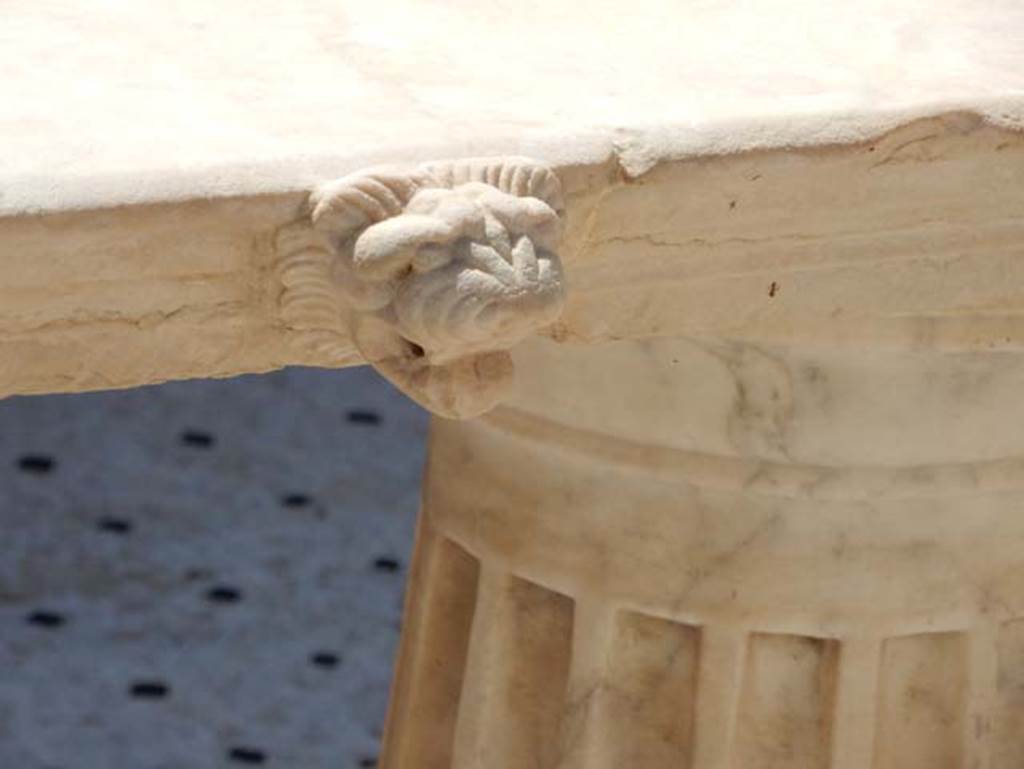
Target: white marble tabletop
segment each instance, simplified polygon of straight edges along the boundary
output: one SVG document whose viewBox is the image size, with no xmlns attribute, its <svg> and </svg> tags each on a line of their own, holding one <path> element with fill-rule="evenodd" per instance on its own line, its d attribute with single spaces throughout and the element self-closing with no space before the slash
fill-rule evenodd
<svg viewBox="0 0 1024 769">
<path fill-rule="evenodd" d="M 302 342 L 282 314 L 275 233 L 301 216 L 308 192 L 320 183 L 381 163 L 521 155 L 550 164 L 565 190 L 566 226 L 560 249 L 570 290 L 564 314 L 550 332 L 561 340 L 587 343 L 675 335 L 791 344 L 980 350 L 1024 348 L 1019 246 L 1024 225 L 1024 4 L 1017 0 L 702 1 L 512 0 L 302 0 L 297 2 L 109 0 L 88 3 L 0 0 L 0 394 L 122 387 L 193 376 L 227 376 L 299 364 L 343 367 L 363 360 L 340 329 L 330 352 Z"/>
<path fill-rule="evenodd" d="M 501 153 L 527 154 L 559 164 L 587 163 L 615 153 L 627 172 L 640 173 L 661 159 L 752 148 L 856 141 L 918 116 L 965 108 L 1003 125 L 1020 125 L 1024 109 L 1024 5 L 1017 0 L 866 0 L 834 4 L 807 0 L 766 0 L 756 3 L 662 0 L 574 0 L 393 0 L 371 3 L 344 0 L 181 2 L 114 0 L 87 3 L 5 0 L 0 23 L 0 214 L 190 197 L 294 189 L 374 162 Z"/>
</svg>

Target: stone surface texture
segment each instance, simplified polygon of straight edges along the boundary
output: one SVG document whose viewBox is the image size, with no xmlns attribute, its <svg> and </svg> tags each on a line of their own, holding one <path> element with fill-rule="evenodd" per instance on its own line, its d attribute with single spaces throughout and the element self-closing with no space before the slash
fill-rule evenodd
<svg viewBox="0 0 1024 769">
<path fill-rule="evenodd" d="M 218 382 L 177 383 L 123 392 L 7 399 L 0 406 L 0 516 L 5 534 L 0 569 L 0 765 L 6 769 L 244 769 L 259 758 L 267 769 L 360 769 L 378 757 L 423 462 L 426 415 L 366 368 L 338 372 L 299 370 Z"/>
<path fill-rule="evenodd" d="M 99 389 L 309 365 L 337 367 L 369 362 L 442 417 L 434 422 L 418 542 L 382 766 L 395 769 L 1015 769 L 1024 762 L 1024 434 L 1020 429 L 1024 347 L 1024 9 L 1017 0 L 707 3 L 468 2 L 238 4 L 102 4 L 88 13 L 18 0 L 3 31 L 5 165 L 0 171 L 0 394 Z M 421 186 L 423 168 L 467 168 L 478 170 Z M 545 184 L 521 184 L 501 169 L 529 167 Z M 133 31 L 122 46 L 110 44 L 111 19 Z"/>
</svg>

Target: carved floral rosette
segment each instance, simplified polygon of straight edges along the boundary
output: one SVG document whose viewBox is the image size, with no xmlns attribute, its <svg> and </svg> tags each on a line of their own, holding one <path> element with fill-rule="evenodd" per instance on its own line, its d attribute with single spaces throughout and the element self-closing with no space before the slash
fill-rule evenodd
<svg viewBox="0 0 1024 769">
<path fill-rule="evenodd" d="M 557 251 L 564 212 L 560 182 L 548 167 L 520 157 L 429 163 L 411 169 L 385 167 L 352 174 L 318 188 L 310 197 L 308 219 L 280 231 L 278 241 L 281 315 L 286 325 L 321 353 L 337 358 L 354 343 L 365 360 L 421 405 L 442 416 L 464 418 L 480 415 L 498 403 L 512 383 L 513 368 L 509 348 L 556 320 L 565 302 L 565 282 Z"/>
</svg>

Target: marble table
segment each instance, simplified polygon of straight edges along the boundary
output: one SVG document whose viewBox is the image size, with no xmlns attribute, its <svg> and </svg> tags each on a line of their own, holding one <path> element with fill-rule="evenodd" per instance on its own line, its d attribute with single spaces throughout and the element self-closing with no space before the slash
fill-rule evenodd
<svg viewBox="0 0 1024 769">
<path fill-rule="evenodd" d="M 295 365 L 370 365 L 435 414 L 417 547 L 382 764 L 387 769 L 980 769 L 1024 766 L 1024 232 L 1024 6 L 1014 0 L 685 2 L 470 2 L 100 2 L 84 6 L 11 0 L 0 24 L 0 395 L 120 388 L 189 377 L 222 377 Z"/>
</svg>

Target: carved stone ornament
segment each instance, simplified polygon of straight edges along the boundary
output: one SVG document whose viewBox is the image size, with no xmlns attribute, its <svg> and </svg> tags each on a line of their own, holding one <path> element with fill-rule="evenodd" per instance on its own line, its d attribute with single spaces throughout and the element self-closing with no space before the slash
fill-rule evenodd
<svg viewBox="0 0 1024 769">
<path fill-rule="evenodd" d="M 322 353 L 339 356 L 353 341 L 363 357 L 401 390 L 433 413 L 452 418 L 468 418 L 486 412 L 500 401 L 512 382 L 513 366 L 509 348 L 556 320 L 565 302 L 565 282 L 557 250 L 564 212 L 559 180 L 547 166 L 520 157 L 427 163 L 410 169 L 385 167 L 352 174 L 318 188 L 309 199 L 309 219 L 282 229 L 277 238 L 282 320 Z"/>
</svg>

